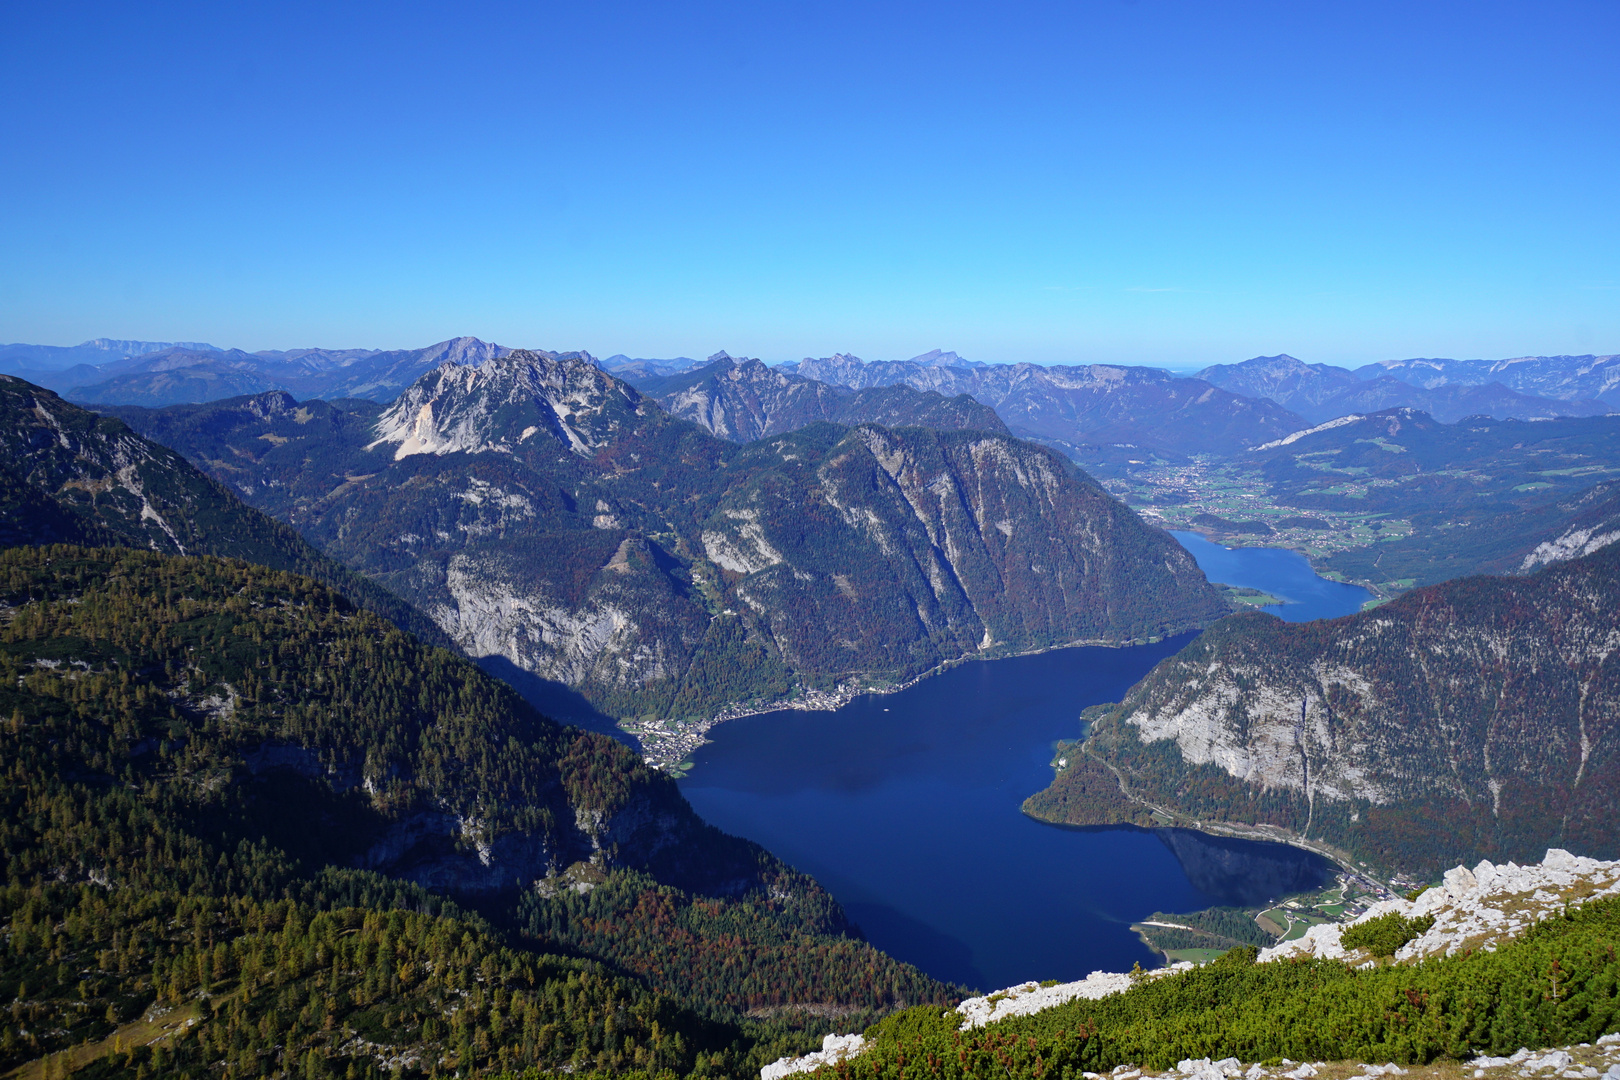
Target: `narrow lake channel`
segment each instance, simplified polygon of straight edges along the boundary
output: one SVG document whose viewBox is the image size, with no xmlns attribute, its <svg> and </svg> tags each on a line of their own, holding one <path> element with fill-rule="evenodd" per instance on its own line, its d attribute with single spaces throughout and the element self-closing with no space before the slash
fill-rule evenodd
<svg viewBox="0 0 1620 1080">
<path fill-rule="evenodd" d="M 781 711 L 733 720 L 715 728 L 680 787 L 697 810 L 719 828 L 757 841 L 830 888 L 874 944 L 940 978 L 987 990 L 1031 979 L 1077 979 L 1096 969 L 1121 971 L 1158 962 L 1128 927 L 1154 911 L 1189 911 L 1224 903 L 1256 904 L 1329 880 L 1331 864 L 1285 845 L 1126 829 L 1064 830 L 1022 816 L 1021 801 L 1050 782 L 1054 741 L 1079 735 L 1078 713 L 1089 704 L 1116 700 L 1157 662 L 1187 644 L 1188 635 L 1158 644 L 1121 649 L 1071 648 L 1038 655 L 964 664 L 895 694 L 863 696 L 832 712 Z M 1223 555 L 1211 557 L 1184 539 L 1212 579 L 1253 587 L 1293 600 L 1279 614 L 1324 617 L 1358 609 L 1366 592 L 1349 585 L 1312 593 L 1291 576 L 1298 566 L 1267 549 L 1227 550 L 1196 538 Z"/>
</svg>

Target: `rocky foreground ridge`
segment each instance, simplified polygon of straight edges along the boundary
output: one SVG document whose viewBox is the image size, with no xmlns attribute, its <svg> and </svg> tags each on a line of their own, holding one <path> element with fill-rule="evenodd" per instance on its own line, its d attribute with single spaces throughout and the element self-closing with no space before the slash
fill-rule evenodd
<svg viewBox="0 0 1620 1080">
<path fill-rule="evenodd" d="M 1313 927 L 1301 937 L 1250 955 L 1254 969 L 1284 968 L 1313 960 L 1341 963 L 1360 970 L 1413 966 L 1434 958 L 1498 952 L 1545 922 L 1563 920 L 1587 905 L 1620 900 L 1620 861 L 1600 861 L 1552 848 L 1538 865 L 1480 863 L 1471 870 L 1460 865 L 1446 872 L 1442 884 L 1407 898 L 1376 903 L 1355 919 Z M 1586 1041 L 1550 1051 L 1540 1044 L 1497 1055 L 1469 1054 L 1463 1073 L 1452 1063 L 1430 1063 L 1428 1067 L 1279 1059 L 1248 1063 L 1238 1057 L 1181 1059 L 1173 1069 L 1152 1069 L 1124 1063 L 1110 1071 L 1114 1080 L 1217 1080 L 1280 1077 L 1297 1080 L 1405 1075 L 1414 1070 L 1446 1076 L 1557 1076 L 1569 1080 L 1620 1079 L 1620 1013 L 1613 1004 L 1617 991 L 1612 973 L 1578 1003 L 1581 1010 L 1606 1017 L 1597 1026 L 1607 1029 Z M 1156 971 L 1124 973 L 1093 972 L 1085 979 L 1067 983 L 1025 983 L 966 1001 L 942 1015 L 947 1030 L 998 1029 L 1019 1018 L 1037 1017 L 1076 1001 L 1099 1001 L 1198 970 L 1199 965 L 1183 962 Z M 894 1038 L 877 1027 L 864 1034 L 827 1035 L 821 1052 L 774 1062 L 761 1070 L 761 1080 L 770 1080 L 859 1060 L 878 1038 Z M 1550 964 L 1549 998 L 1559 1005 L 1559 963 Z M 1426 993 L 1406 991 L 1416 1007 L 1426 1006 Z M 1228 964 L 1231 953 L 1212 964 Z M 1025 1074 L 1008 1066 L 1008 1075 Z M 1088 1080 L 1103 1074 L 1085 1071 Z"/>
</svg>

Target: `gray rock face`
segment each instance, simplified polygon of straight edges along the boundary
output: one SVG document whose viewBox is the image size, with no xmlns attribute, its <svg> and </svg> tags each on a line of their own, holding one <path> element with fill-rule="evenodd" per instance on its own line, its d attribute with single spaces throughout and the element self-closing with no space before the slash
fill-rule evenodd
<svg viewBox="0 0 1620 1080">
<path fill-rule="evenodd" d="M 726 465 L 734 478 L 683 527 L 678 544 L 629 531 L 643 515 L 621 483 L 615 501 L 587 494 L 577 502 L 597 532 L 589 537 L 548 534 L 547 543 L 591 543 L 588 583 L 576 594 L 521 554 L 520 535 L 541 524 L 539 510 L 519 489 L 465 481 L 459 497 L 489 514 L 447 557 L 421 565 L 408 590 L 471 655 L 502 655 L 525 670 L 572 687 L 638 695 L 659 684 L 692 687 L 705 678 L 716 633 L 735 633 L 761 664 L 810 678 L 902 678 L 959 656 L 1088 640 L 1112 640 L 1173 632 L 1188 624 L 1174 610 L 1216 614 L 1200 575 L 1183 550 L 1140 527 L 1133 516 L 1049 452 L 1003 437 L 932 438 L 865 427 L 826 433 L 833 445 L 781 440 Z M 722 592 L 706 604 L 683 583 L 712 581 Z M 471 450 L 494 445 L 481 434 L 462 441 Z"/>
<path fill-rule="evenodd" d="M 1225 608 L 1185 551 L 1052 451 L 998 433 L 819 424 L 739 445 L 676 418 L 585 355 L 519 352 L 472 367 L 448 363 L 422 377 L 381 413 L 311 402 L 290 413 L 279 395 L 185 413 L 186 420 L 163 429 L 247 496 L 291 521 L 339 559 L 408 597 L 471 655 L 502 659 L 544 680 L 572 688 L 616 714 L 706 718 L 737 702 L 781 700 L 798 692 L 905 680 L 958 658 L 1089 641 L 1124 641 L 1187 630 L 1219 616 Z M 725 360 L 740 379 L 775 379 L 763 365 Z M 813 394 L 847 394 L 799 380 Z"/>
<path fill-rule="evenodd" d="M 1520 856 L 1558 842 L 1597 855 L 1620 853 L 1620 830 L 1611 809 L 1620 791 L 1620 641 L 1620 548 L 1610 547 L 1528 578 L 1469 578 L 1415 591 L 1378 609 L 1342 619 L 1290 626 L 1261 615 L 1235 615 L 1156 668 L 1120 703 L 1096 718 L 1086 747 L 1120 770 L 1129 788 L 1148 801 L 1206 819 L 1271 822 L 1384 863 L 1410 867 L 1473 853 Z M 1407 833 L 1414 816 L 1424 819 L 1422 842 Z"/>
<path fill-rule="evenodd" d="M 449 359 L 407 389 L 382 415 L 376 426 L 377 439 L 368 448 L 392 445 L 396 462 L 413 454 L 512 452 L 515 446 L 537 435 L 563 444 L 583 456 L 617 436 L 627 419 L 644 419 L 648 409 L 634 390 L 601 372 L 584 352 L 554 355 L 522 351 L 475 367 Z"/>
</svg>

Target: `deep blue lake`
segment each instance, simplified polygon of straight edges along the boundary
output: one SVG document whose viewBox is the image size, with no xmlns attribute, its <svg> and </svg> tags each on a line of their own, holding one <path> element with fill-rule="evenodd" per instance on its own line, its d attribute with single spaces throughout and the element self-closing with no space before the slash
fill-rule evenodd
<svg viewBox="0 0 1620 1080">
<path fill-rule="evenodd" d="M 1314 572 L 1305 556 L 1297 552 L 1272 548 L 1225 548 L 1191 531 L 1172 531 L 1172 535 L 1190 552 L 1209 580 L 1234 586 L 1259 589 L 1290 602 L 1259 608 L 1287 621 L 1300 622 L 1336 617 L 1356 612 L 1372 594 L 1362 587 L 1324 579 Z"/>
<path fill-rule="evenodd" d="M 1322 859 L 1284 845 L 1210 838 L 1182 830 L 1068 829 L 1038 823 L 1020 814 L 1021 801 L 1050 782 L 1054 741 L 1078 737 L 1083 707 L 1117 699 L 1156 663 L 1191 640 L 1191 635 L 1157 644 L 1123 649 L 1070 648 L 1033 656 L 967 663 L 893 695 L 866 695 L 833 712 L 780 711 L 728 721 L 714 729 L 680 786 L 697 811 L 720 828 L 756 841 L 829 887 L 876 945 L 938 977 L 987 991 L 1031 979 L 1078 979 L 1097 969 L 1120 971 L 1157 962 L 1128 926 L 1154 911 L 1188 911 L 1222 903 L 1255 904 L 1329 880 L 1331 869 Z M 1240 549 L 1235 561 L 1266 560 L 1240 582 L 1298 601 L 1284 607 L 1338 615 L 1361 605 L 1332 589 L 1316 596 L 1287 579 L 1288 560 L 1269 560 L 1263 549 Z M 1205 568 L 1211 579 L 1234 581 L 1225 569 Z"/>
</svg>

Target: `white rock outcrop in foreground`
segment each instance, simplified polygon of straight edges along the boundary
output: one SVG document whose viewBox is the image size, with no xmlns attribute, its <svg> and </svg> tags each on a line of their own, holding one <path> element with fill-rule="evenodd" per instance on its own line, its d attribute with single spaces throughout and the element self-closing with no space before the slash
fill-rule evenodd
<svg viewBox="0 0 1620 1080">
<path fill-rule="evenodd" d="M 860 1053 L 864 1048 L 864 1038 L 861 1034 L 845 1035 L 828 1034 L 824 1037 L 822 1050 L 797 1058 L 783 1058 L 761 1068 L 761 1080 L 777 1080 L 791 1074 L 811 1071 L 824 1065 L 833 1064 Z"/>
<path fill-rule="evenodd" d="M 1098 999 L 1128 989 L 1132 984 L 1132 975 L 1094 971 L 1083 980 L 1047 986 L 1034 982 L 1027 982 L 986 996 L 966 999 L 955 1010 L 964 1017 L 963 1027 L 979 1027 L 1014 1016 L 1030 1015 L 1078 999 Z M 1193 967 L 1191 963 L 1182 963 L 1149 974 L 1159 976 Z"/>
<path fill-rule="evenodd" d="M 1620 894 L 1620 862 L 1603 862 L 1550 848 L 1541 864 L 1521 867 L 1511 862 L 1500 866 L 1482 860 L 1472 871 L 1460 866 L 1445 873 L 1443 885 L 1426 890 L 1414 901 L 1399 899 L 1379 902 L 1351 922 L 1313 926 L 1302 938 L 1280 944 L 1260 953 L 1260 961 L 1302 956 L 1340 959 L 1347 955 L 1339 941 L 1343 929 L 1394 912 L 1409 918 L 1434 917 L 1433 927 L 1395 953 L 1397 961 L 1452 954 L 1471 948 L 1494 949 L 1499 941 L 1519 935 L 1535 923 L 1572 905 Z"/>
<path fill-rule="evenodd" d="M 1258 962 L 1305 956 L 1342 960 L 1348 956 L 1339 939 L 1344 928 L 1394 912 L 1409 918 L 1434 917 L 1432 928 L 1396 952 L 1397 962 L 1451 954 L 1470 948 L 1493 949 L 1502 941 L 1519 936 L 1537 921 L 1592 900 L 1620 895 L 1620 861 L 1601 861 L 1550 848 L 1540 864 L 1528 866 L 1481 861 L 1472 871 L 1460 865 L 1445 873 L 1442 885 L 1426 890 L 1413 901 L 1398 899 L 1377 903 L 1352 921 L 1314 926 L 1301 938 L 1260 951 Z M 1133 986 L 1133 975 L 1096 971 L 1080 981 L 1044 986 L 1032 981 L 962 1002 L 957 1008 L 965 1028 L 979 1027 L 1016 1016 L 1031 1015 L 1079 999 L 1100 999 Z M 1603 1073 L 1589 1065 L 1574 1066 L 1566 1050 L 1520 1051 L 1507 1058 L 1479 1058 L 1469 1064 L 1477 1070 L 1512 1066 L 1522 1078 L 1549 1073 L 1572 1080 L 1620 1080 L 1620 1063 Z M 1192 1080 L 1259 1080 L 1276 1077 L 1303 1080 L 1316 1076 L 1321 1064 L 1286 1062 L 1290 1070 L 1269 1070 L 1230 1059 L 1183 1060 L 1170 1076 Z M 863 1035 L 827 1035 L 821 1051 L 797 1058 L 782 1058 L 761 1070 L 761 1080 L 775 1080 L 856 1056 L 865 1048 Z M 1358 1080 L 1404 1074 L 1406 1070 L 1391 1064 L 1364 1066 Z M 1194 967 L 1185 962 L 1147 973 L 1146 978 L 1162 978 Z M 1599 1038 L 1598 1045 L 1620 1055 L 1620 1033 Z M 1123 1067 L 1115 1072 L 1115 1080 L 1150 1080 L 1141 1072 Z"/>
</svg>

